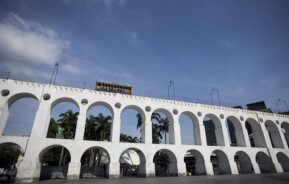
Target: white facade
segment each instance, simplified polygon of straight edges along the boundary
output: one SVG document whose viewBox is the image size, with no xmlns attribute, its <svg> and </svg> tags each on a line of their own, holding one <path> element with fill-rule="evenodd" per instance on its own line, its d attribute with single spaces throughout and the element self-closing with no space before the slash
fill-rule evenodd
<svg viewBox="0 0 289 184">
<path fill-rule="evenodd" d="M 19 164 L 17 180 L 28 182 L 39 178 L 41 166 L 40 159 L 44 152 L 49 148 L 60 145 L 68 149 L 71 156 L 67 179 L 74 179 L 79 178 L 82 154 L 88 149 L 94 147 L 100 147 L 106 150 L 109 156 L 109 166 L 108 171 L 110 177 L 119 177 L 120 167 L 120 157 L 126 149 L 136 150 L 140 155 L 140 166 L 142 174 L 148 177 L 155 175 L 155 166 L 153 159 L 156 152 L 163 150 L 167 152 L 170 157 L 170 173 L 180 175 L 186 175 L 186 165 L 183 159 L 189 150 L 196 157 L 196 173 L 210 175 L 214 174 L 210 158 L 213 152 L 220 160 L 219 167 L 224 173 L 239 174 L 234 158 L 235 154 L 239 156 L 242 170 L 247 171 L 253 168 L 256 174 L 270 166 L 265 158 L 271 159 L 277 173 L 288 169 L 289 152 L 285 136 L 289 139 L 289 116 L 215 106 L 152 98 L 94 91 L 90 90 L 43 84 L 1 79 L 0 84 L 0 143 L 14 143 L 19 145 L 25 153 L 24 158 Z M 31 97 L 39 100 L 39 107 L 36 114 L 30 137 L 2 136 L 9 113 L 9 107 L 17 100 L 25 97 Z M 74 140 L 46 138 L 50 117 L 51 109 L 60 102 L 71 102 L 79 106 L 79 113 L 76 131 Z M 112 111 L 113 120 L 111 134 L 111 142 L 101 141 L 87 141 L 83 139 L 87 110 L 92 107 L 99 104 L 107 107 Z M 142 143 L 119 143 L 121 112 L 127 108 L 132 108 L 141 113 L 144 123 L 142 129 Z M 152 129 L 151 114 L 156 110 L 164 113 L 170 120 L 169 132 L 170 144 L 152 144 Z M 179 116 L 184 113 L 194 121 L 194 133 L 196 145 L 182 145 L 179 121 Z M 207 146 L 205 131 L 203 121 L 205 116 L 211 117 L 215 124 L 215 132 L 217 136 L 217 146 Z M 226 124 L 227 117 L 233 122 L 238 146 L 231 147 Z M 256 147 L 251 147 L 249 137 L 245 127 L 246 120 L 251 124 Z M 274 149 L 270 140 L 269 133 L 273 143 Z M 282 154 L 282 160 L 277 156 Z M 287 131 L 286 135 L 281 131 Z"/>
</svg>

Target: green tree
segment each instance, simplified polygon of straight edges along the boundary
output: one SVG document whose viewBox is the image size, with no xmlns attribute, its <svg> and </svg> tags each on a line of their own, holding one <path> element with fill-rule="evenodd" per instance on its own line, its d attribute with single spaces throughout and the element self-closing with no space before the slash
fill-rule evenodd
<svg viewBox="0 0 289 184">
<path fill-rule="evenodd" d="M 169 131 L 169 121 L 167 117 L 164 119 L 162 117 L 159 123 L 159 131 L 164 134 L 165 142 L 166 145 L 167 141 L 167 134 Z"/>
<path fill-rule="evenodd" d="M 48 130 L 47 134 L 47 138 L 57 138 L 57 137 L 59 133 L 59 123 L 56 122 L 54 118 L 51 118 L 50 121 Z"/>
<path fill-rule="evenodd" d="M 68 111 L 59 115 L 59 119 L 56 121 L 60 123 L 60 127 L 62 128 L 62 138 L 67 139 L 74 139 L 76 128 L 77 121 L 79 113 L 79 112 L 74 113 L 72 110 L 68 110 Z"/>
<path fill-rule="evenodd" d="M 97 138 L 102 141 L 105 140 L 109 141 L 110 139 L 111 122 L 112 118 L 111 116 L 105 116 L 101 113 L 100 112 L 97 118 L 96 116 L 96 122 L 98 123 L 98 127 L 96 131 L 96 135 L 98 136 Z"/>
<path fill-rule="evenodd" d="M 137 137 L 133 137 L 126 134 L 121 133 L 120 136 L 120 141 L 123 142 L 138 143 L 139 141 L 139 140 Z"/>
</svg>

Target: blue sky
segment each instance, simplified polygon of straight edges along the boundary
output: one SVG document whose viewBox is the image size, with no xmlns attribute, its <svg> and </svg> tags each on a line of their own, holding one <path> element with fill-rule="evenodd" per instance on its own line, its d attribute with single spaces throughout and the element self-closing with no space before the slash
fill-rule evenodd
<svg viewBox="0 0 289 184">
<path fill-rule="evenodd" d="M 146 96 L 150 93 L 152 97 L 167 98 L 167 87 L 170 80 L 174 81 L 177 100 L 210 104 L 210 91 L 213 86 L 219 90 L 222 105 L 227 106 L 243 105 L 260 100 L 265 100 L 268 106 L 275 110 L 275 101 L 280 98 L 288 101 L 289 86 L 287 81 L 289 77 L 289 1 L 285 0 L 189 0 L 180 1 L 176 0 L 84 0 L 80 1 L 62 0 L 39 1 L 31 0 L 24 1 L 0 0 L 0 73 L 3 78 L 11 69 L 11 77 L 24 80 L 44 82 L 49 82 L 53 66 L 56 61 L 60 62 L 57 84 L 82 87 L 86 81 L 86 88 L 94 89 L 95 80 L 110 81 L 131 84 L 136 95 Z"/>
</svg>

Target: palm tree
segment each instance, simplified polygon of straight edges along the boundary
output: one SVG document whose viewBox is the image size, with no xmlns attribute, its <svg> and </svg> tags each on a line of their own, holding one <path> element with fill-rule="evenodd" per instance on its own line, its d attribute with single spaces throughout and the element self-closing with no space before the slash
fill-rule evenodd
<svg viewBox="0 0 289 184">
<path fill-rule="evenodd" d="M 85 128 L 84 139 L 87 140 L 97 140 L 97 136 L 96 131 L 98 129 L 99 125 L 97 121 L 96 122 L 96 117 L 92 115 L 89 115 L 89 118 L 86 118 L 86 123 Z"/>
<path fill-rule="evenodd" d="M 62 135 L 64 139 L 73 139 L 75 135 L 77 121 L 79 113 L 79 112 L 74 113 L 72 110 L 68 110 L 68 111 L 59 115 L 59 120 L 58 118 L 57 122 L 60 122 L 60 126 L 62 129 Z"/>
<path fill-rule="evenodd" d="M 162 117 L 159 123 L 160 125 L 159 124 L 160 132 L 164 134 L 165 138 L 165 145 L 167 141 L 166 140 L 167 134 L 169 131 L 169 121 L 167 117 L 164 119 Z"/>
<path fill-rule="evenodd" d="M 54 118 L 51 118 L 50 121 L 48 130 L 47 134 L 47 138 L 56 138 L 58 136 L 59 132 L 59 125 L 60 127 L 59 123 L 56 122 Z"/>
<path fill-rule="evenodd" d="M 110 116 L 105 116 L 101 113 L 100 112 L 97 118 L 96 116 L 96 122 L 98 123 L 98 127 L 96 131 L 96 135 L 98 135 L 98 140 L 104 141 L 102 140 L 108 140 L 109 142 L 110 138 L 111 121 L 112 117 Z"/>
<path fill-rule="evenodd" d="M 159 125 L 157 124 L 152 124 L 152 139 L 153 143 L 157 143 L 158 144 L 160 143 L 160 139 L 162 139 L 162 136 Z"/>
</svg>

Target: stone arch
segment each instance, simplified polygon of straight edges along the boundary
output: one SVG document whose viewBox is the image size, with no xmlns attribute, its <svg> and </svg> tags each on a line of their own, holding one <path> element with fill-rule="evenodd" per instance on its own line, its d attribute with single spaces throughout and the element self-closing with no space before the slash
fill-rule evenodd
<svg viewBox="0 0 289 184">
<path fill-rule="evenodd" d="M 273 121 L 269 120 L 267 120 L 266 122 L 265 120 L 265 125 L 268 132 L 271 143 L 273 148 L 284 148 L 284 145 L 283 145 L 279 130 L 277 126 Z"/>
<path fill-rule="evenodd" d="M 283 122 L 282 121 L 281 126 L 283 133 L 284 136 L 287 144 L 289 148 L 289 123 L 287 122 Z"/>
<path fill-rule="evenodd" d="M 132 126 L 138 127 L 137 126 L 140 122 L 140 130 L 137 128 L 135 132 L 140 131 L 140 136 L 139 140 L 137 140 L 141 143 L 144 143 L 145 141 L 145 127 L 146 117 L 143 109 L 140 107 L 136 105 L 128 105 L 122 109 L 120 119 L 121 117 L 121 126 L 120 124 L 121 130 L 124 122 L 123 121 L 123 112 L 124 114 L 126 110 L 132 110 L 136 112 L 136 116 L 135 117 L 136 121 L 137 121 L 135 125 Z M 138 135 L 137 136 L 138 138 Z"/>
<path fill-rule="evenodd" d="M 155 165 L 155 175 L 158 176 L 177 176 L 178 174 L 177 163 L 177 159 L 174 153 L 171 151 L 167 149 L 162 149 L 158 151 L 157 151 L 154 156 L 153 161 Z"/>
<path fill-rule="evenodd" d="M 235 155 L 234 159 L 236 163 L 239 174 L 252 174 L 254 173 L 254 169 L 250 158 L 248 154 L 243 151 L 237 151 Z"/>
<path fill-rule="evenodd" d="M 179 132 L 181 132 L 181 136 L 183 136 L 183 132 L 181 126 L 180 117 L 183 115 L 188 116 L 191 121 L 193 126 L 193 130 L 192 130 L 194 141 L 194 145 L 201 145 L 200 131 L 199 122 L 199 121 L 196 115 L 191 112 L 187 111 L 185 111 L 181 113 L 179 119 L 180 127 L 181 131 Z M 183 142 L 182 143 L 183 145 Z"/>
<path fill-rule="evenodd" d="M 9 119 L 10 111 L 13 104 L 22 99 L 32 99 L 36 101 L 39 106 L 39 100 L 37 96 L 31 93 L 23 92 L 21 93 L 19 93 L 15 94 L 8 98 L 2 109 L 2 113 L 0 119 L 0 134 L 1 136 L 4 132 L 5 127 Z M 33 112 L 33 115 L 31 114 L 33 116 L 31 121 L 33 121 L 35 121 L 34 120 L 36 113 L 37 110 L 35 108 L 35 112 Z M 31 128 L 32 130 L 33 122 Z M 26 110 L 28 109 L 23 109 Z M 28 113 L 30 113 L 29 111 Z"/>
<path fill-rule="evenodd" d="M 231 169 L 227 155 L 223 151 L 219 150 L 214 150 L 211 155 L 210 160 L 212 163 L 213 168 L 214 172 L 215 175 L 224 174 L 231 174 Z"/>
<path fill-rule="evenodd" d="M 39 162 L 41 165 L 40 176 L 40 180 L 44 180 L 56 178 L 67 178 L 67 176 L 69 164 L 71 160 L 71 154 L 69 150 L 66 146 L 60 145 L 50 145 L 42 150 L 39 154 Z M 50 154 L 47 153 L 50 152 Z"/>
<path fill-rule="evenodd" d="M 152 115 L 157 112 L 160 112 L 164 114 L 169 122 L 168 121 L 168 126 L 169 140 L 169 144 L 175 144 L 175 140 L 174 133 L 175 135 L 174 128 L 174 122 L 175 124 L 174 120 L 173 115 L 169 112 L 170 111 L 163 108 L 159 108 L 155 110 L 154 110 L 152 114 Z M 152 124 L 152 132 L 154 128 L 154 123 L 152 122 L 153 126 Z M 152 120 L 152 116 L 151 119 Z"/>
<path fill-rule="evenodd" d="M 263 132 L 261 126 L 256 120 L 252 118 L 248 118 L 246 121 L 245 125 L 246 127 L 250 142 L 252 148 L 253 147 L 266 147 L 266 144 Z"/>
<path fill-rule="evenodd" d="M 3 168 L 12 172 L 14 171 L 16 172 L 22 160 L 23 160 L 24 152 L 22 148 L 19 144 L 12 142 L 2 142 L 4 143 L 0 143 L 0 168 Z"/>
<path fill-rule="evenodd" d="M 208 114 L 204 116 L 204 118 L 203 123 L 205 127 L 206 136 L 207 140 L 207 145 L 210 146 L 223 146 L 225 145 L 223 133 L 222 126 L 221 122 L 217 116 L 213 114 Z"/>
<path fill-rule="evenodd" d="M 228 116 L 226 120 L 227 120 L 227 126 L 229 133 L 229 134 L 231 141 L 231 146 L 238 146 L 245 147 L 246 145 L 243 130 L 242 126 L 240 122 L 237 118 L 233 116 Z"/>
<path fill-rule="evenodd" d="M 119 159 L 120 165 L 120 177 L 145 177 L 146 175 L 146 159 L 144 154 L 141 150 L 131 147 L 133 148 L 128 148 L 122 152 Z"/>
<path fill-rule="evenodd" d="M 89 105 L 88 109 L 87 107 L 87 112 L 92 108 L 96 106 L 103 106 L 106 107 L 111 113 L 113 118 L 114 114 L 114 110 L 112 106 L 108 103 L 102 101 L 98 101 L 96 102 L 95 102 Z"/>
<path fill-rule="evenodd" d="M 46 137 L 49 138 L 69 139 L 74 139 L 75 137 L 78 118 L 80 108 L 78 103 L 77 102 L 77 101 L 72 98 L 66 97 L 60 97 L 55 100 L 51 103 L 50 110 L 48 121 L 50 121 L 46 124 L 48 124 L 46 131 L 47 132 Z M 68 124 L 71 126 L 67 129 L 70 130 L 65 132 L 65 129 L 61 129 L 61 127 L 59 127 L 59 123 L 58 123 L 56 118 L 60 118 L 58 117 L 53 118 L 54 111 L 58 108 L 62 109 L 61 110 L 60 114 L 58 116 L 62 113 L 67 113 L 74 116 L 74 118 L 68 118 L 71 120 L 69 120 L 71 124 Z M 68 105 L 68 106 L 72 105 L 72 109 L 76 107 L 76 112 L 72 111 L 66 107 Z M 62 108 L 62 107 L 64 104 L 66 108 Z M 67 103 L 69 104 L 65 104 L 66 103 Z"/>
<path fill-rule="evenodd" d="M 265 153 L 261 151 L 259 151 L 256 155 L 256 162 L 258 163 L 260 170 L 261 173 L 276 173 L 276 169 L 271 158 Z"/>
<path fill-rule="evenodd" d="M 98 101 L 89 105 L 89 106 L 86 111 L 86 118 L 84 134 L 83 140 L 103 141 L 111 141 L 112 139 L 112 129 L 114 117 L 114 110 L 110 104 L 102 101 Z M 101 126 L 96 129 L 96 124 L 97 119 L 102 121 L 103 123 Z M 91 112 L 93 111 L 97 111 L 99 113 Z M 102 128 L 102 131 L 98 131 L 101 130 Z"/>
<path fill-rule="evenodd" d="M 206 174 L 206 170 L 204 158 L 200 151 L 193 149 L 187 151 L 184 157 L 184 161 L 186 164 L 186 168 L 188 176 L 189 175 L 204 175 Z"/>
<path fill-rule="evenodd" d="M 281 166 L 283 170 L 283 172 L 289 172 L 289 159 L 287 155 L 282 152 L 278 152 L 276 155 L 277 159 Z"/>
<path fill-rule="evenodd" d="M 81 163 L 80 178 L 94 178 L 107 177 L 109 176 L 109 172 L 110 156 L 107 150 L 102 147 L 97 146 L 93 146 L 85 150 L 82 155 L 80 161 Z"/>
</svg>

